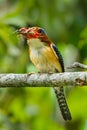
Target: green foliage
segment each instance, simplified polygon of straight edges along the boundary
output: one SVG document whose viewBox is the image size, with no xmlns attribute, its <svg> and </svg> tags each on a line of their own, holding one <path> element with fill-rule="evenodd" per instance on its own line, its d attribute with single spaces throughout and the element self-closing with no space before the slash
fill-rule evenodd
<svg viewBox="0 0 87 130">
<path fill-rule="evenodd" d="M 15 0 L 0 0 L 0 73 L 22 73 L 37 72 L 36 68 L 34 67 L 29 59 L 28 52 L 28 48 L 26 42 L 22 37 L 15 34 L 15 30 L 21 27 L 34 26 L 39 26 L 43 27 L 46 31 L 48 35 L 57 46 L 61 52 L 64 58 L 65 66 L 70 64 L 76 61 L 87 64 L 87 55 L 86 57 L 87 51 L 87 4 L 86 0 L 80 1 L 82 0 L 28 0 L 24 1 L 24 0 L 19 1 Z M 67 123 L 63 121 L 57 105 L 56 98 L 52 89 L 53 88 L 29 88 L 9 88 L 0 89 L 0 130 L 75 130 L 73 129 L 80 130 L 87 130 L 87 125 L 86 121 L 87 117 L 87 102 L 86 104 L 87 96 L 87 87 L 82 88 L 72 89 L 68 92 L 67 97 L 68 102 L 72 115 L 72 121 Z"/>
</svg>

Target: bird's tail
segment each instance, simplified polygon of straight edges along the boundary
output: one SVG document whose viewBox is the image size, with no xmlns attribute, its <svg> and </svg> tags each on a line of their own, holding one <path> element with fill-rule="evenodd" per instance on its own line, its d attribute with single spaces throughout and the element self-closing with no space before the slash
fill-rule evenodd
<svg viewBox="0 0 87 130">
<path fill-rule="evenodd" d="M 54 89 L 58 102 L 60 109 L 61 112 L 64 119 L 65 120 L 71 120 L 72 119 L 68 106 L 65 98 L 64 93 L 63 87 L 59 88 L 61 89 L 59 91 L 58 88 L 54 87 Z"/>
</svg>

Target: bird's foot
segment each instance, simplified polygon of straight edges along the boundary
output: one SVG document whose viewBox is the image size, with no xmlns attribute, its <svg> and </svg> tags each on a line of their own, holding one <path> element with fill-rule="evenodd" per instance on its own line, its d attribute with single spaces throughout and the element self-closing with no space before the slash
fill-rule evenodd
<svg viewBox="0 0 87 130">
<path fill-rule="evenodd" d="M 27 74 L 29 75 L 27 76 L 29 76 L 33 74 L 35 74 L 35 72 L 31 72 Z"/>
</svg>

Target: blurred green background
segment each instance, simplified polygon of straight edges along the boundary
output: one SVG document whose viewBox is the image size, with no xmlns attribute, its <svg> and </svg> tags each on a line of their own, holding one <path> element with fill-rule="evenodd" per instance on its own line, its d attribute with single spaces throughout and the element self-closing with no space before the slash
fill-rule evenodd
<svg viewBox="0 0 87 130">
<path fill-rule="evenodd" d="M 87 0 L 0 0 L 0 73 L 21 73 L 38 72 L 34 67 L 29 59 L 27 46 L 26 41 L 20 36 L 15 35 L 15 30 L 21 27 L 40 26 L 45 29 L 48 35 L 51 39 L 54 42 L 61 52 L 63 56 L 65 64 L 65 67 L 71 65 L 74 61 L 78 61 L 82 63 L 87 64 Z M 52 88 L 27 88 L 27 85 L 26 88 L 0 88 L 0 130 L 87 130 L 87 87 L 78 88 L 66 87 L 66 94 L 67 100 L 70 110 L 72 114 L 72 121 L 68 122 L 64 122 L 60 113 L 56 99 L 55 95 Z M 65 71 L 70 71 L 69 69 Z"/>
</svg>

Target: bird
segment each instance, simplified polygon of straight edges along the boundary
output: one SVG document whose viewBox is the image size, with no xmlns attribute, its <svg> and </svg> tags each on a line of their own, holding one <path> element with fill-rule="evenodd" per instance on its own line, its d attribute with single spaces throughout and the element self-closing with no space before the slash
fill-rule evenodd
<svg viewBox="0 0 87 130">
<path fill-rule="evenodd" d="M 30 58 L 32 62 L 38 70 L 39 72 L 44 73 L 60 73 L 65 72 L 64 65 L 63 57 L 62 56 L 59 50 L 53 42 L 51 41 L 46 32 L 43 28 L 39 27 L 35 26 L 37 27 L 27 27 L 29 28 L 24 27 L 20 28 L 21 29 L 16 30 L 17 34 L 21 34 L 23 37 L 27 39 L 27 41 L 29 53 Z M 58 86 L 53 86 L 54 91 L 56 95 L 59 106 L 62 116 L 65 121 L 68 121 L 72 119 L 70 110 L 69 110 L 66 100 L 64 92 L 64 90 L 63 86 L 57 87 Z"/>
</svg>

